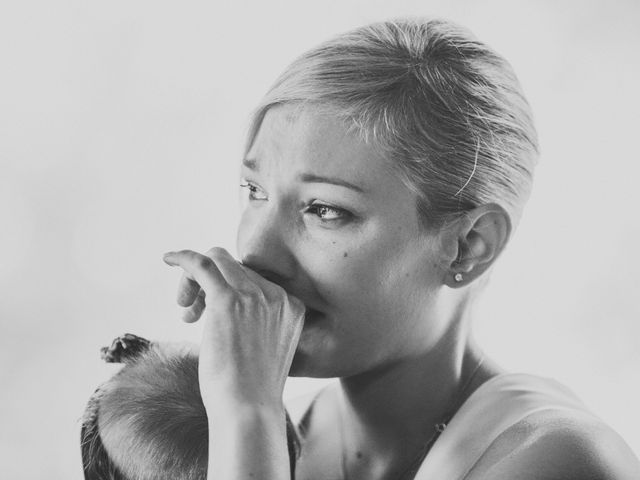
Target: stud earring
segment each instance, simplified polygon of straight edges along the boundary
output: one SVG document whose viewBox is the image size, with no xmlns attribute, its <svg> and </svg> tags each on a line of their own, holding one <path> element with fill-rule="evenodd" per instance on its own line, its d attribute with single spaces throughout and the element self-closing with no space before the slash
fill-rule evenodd
<svg viewBox="0 0 640 480">
<path fill-rule="evenodd" d="M 461 282 L 463 280 L 463 276 L 462 273 L 456 273 L 454 276 L 454 280 L 457 282 Z"/>
</svg>

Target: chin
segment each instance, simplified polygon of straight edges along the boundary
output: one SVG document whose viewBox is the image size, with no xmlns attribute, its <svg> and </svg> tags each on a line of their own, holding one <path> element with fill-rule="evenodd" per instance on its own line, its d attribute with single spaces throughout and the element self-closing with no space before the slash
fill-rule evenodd
<svg viewBox="0 0 640 480">
<path fill-rule="evenodd" d="M 317 343 L 305 348 L 299 344 L 292 361 L 288 376 L 291 377 L 303 377 L 323 379 L 330 378 L 339 378 L 352 376 L 367 370 L 366 366 L 362 365 L 356 360 L 348 356 L 342 355 L 334 348 L 330 348 L 325 344 Z"/>
<path fill-rule="evenodd" d="M 315 342 L 312 340 L 303 339 L 301 335 L 301 340 L 294 355 L 288 376 L 293 377 L 330 378 L 337 376 L 335 370 L 335 365 L 332 364 L 331 359 L 336 357 L 325 348 L 322 348 L 322 342 Z"/>
<path fill-rule="evenodd" d="M 291 377 L 325 378 L 331 378 L 334 376 L 330 374 L 330 369 L 324 368 L 318 365 L 318 363 L 315 358 L 302 354 L 295 353 L 288 376 Z"/>
<path fill-rule="evenodd" d="M 362 373 L 370 368 L 371 355 L 375 352 L 362 350 L 358 354 L 352 346 L 346 350 L 340 350 L 346 344 L 350 343 L 344 338 L 345 332 L 336 326 L 340 322 L 331 316 L 309 308 L 305 316 L 305 323 L 291 365 L 288 376 L 293 377 L 326 378 L 346 377 Z"/>
<path fill-rule="evenodd" d="M 335 377 L 339 374 L 336 363 L 340 357 L 334 348 L 335 342 L 329 331 L 316 327 L 311 328 L 306 324 L 301 335 L 296 351 L 294 355 L 289 373 L 289 377 L 331 378 Z"/>
</svg>

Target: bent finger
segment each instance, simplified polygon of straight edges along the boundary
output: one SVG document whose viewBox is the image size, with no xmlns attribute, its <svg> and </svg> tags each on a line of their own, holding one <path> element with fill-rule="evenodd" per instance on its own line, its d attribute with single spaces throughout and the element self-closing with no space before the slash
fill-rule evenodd
<svg viewBox="0 0 640 480">
<path fill-rule="evenodd" d="M 195 280 L 191 278 L 185 273 L 183 273 L 178 286 L 177 297 L 177 302 L 180 306 L 184 307 L 188 307 L 192 305 L 197 298 L 198 295 L 201 290 L 200 286 Z"/>
<path fill-rule="evenodd" d="M 197 321 L 201 316 L 206 306 L 205 298 L 205 294 L 203 290 L 200 290 L 195 299 L 189 307 L 183 310 L 181 318 L 183 322 L 188 323 L 192 323 Z"/>
<path fill-rule="evenodd" d="M 169 252 L 164 255 L 163 259 L 169 266 L 178 266 L 182 268 L 188 278 L 198 283 L 202 289 L 216 296 L 225 294 L 229 289 L 229 285 L 226 281 L 213 260 L 207 256 L 191 250 L 183 250 L 175 252 Z"/>
<path fill-rule="evenodd" d="M 246 290 L 249 285 L 253 283 L 248 276 L 245 267 L 230 254 L 226 249 L 219 247 L 214 247 L 207 251 L 206 255 L 210 257 L 215 263 L 221 273 L 229 284 L 237 290 Z"/>
</svg>

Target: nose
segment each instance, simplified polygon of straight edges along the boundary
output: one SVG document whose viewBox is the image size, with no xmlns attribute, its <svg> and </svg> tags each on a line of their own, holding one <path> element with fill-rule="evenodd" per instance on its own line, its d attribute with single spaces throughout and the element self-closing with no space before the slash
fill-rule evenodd
<svg viewBox="0 0 640 480">
<path fill-rule="evenodd" d="M 296 261 L 289 245 L 291 237 L 287 230 L 286 222 L 276 214 L 270 214 L 265 211 L 256 211 L 261 209 L 257 209 L 251 212 L 244 212 L 238 229 L 237 242 L 237 249 L 241 262 L 262 276 L 286 289 L 294 279 Z"/>
</svg>

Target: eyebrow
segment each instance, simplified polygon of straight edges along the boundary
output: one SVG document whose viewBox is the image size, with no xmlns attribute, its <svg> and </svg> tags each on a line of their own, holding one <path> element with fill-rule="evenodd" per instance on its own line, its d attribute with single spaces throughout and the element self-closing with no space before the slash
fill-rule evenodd
<svg viewBox="0 0 640 480">
<path fill-rule="evenodd" d="M 327 177 L 308 173 L 304 173 L 299 175 L 298 179 L 303 182 L 308 183 L 324 183 L 336 185 L 346 187 L 361 193 L 364 193 L 364 190 L 360 187 L 354 184 L 339 178 Z"/>
<path fill-rule="evenodd" d="M 345 187 L 361 193 L 365 193 L 364 189 L 352 183 L 342 179 L 333 177 L 328 177 L 310 173 L 303 173 L 298 176 L 298 180 L 305 183 L 326 183 Z M 258 171 L 259 168 L 257 160 L 253 158 L 244 158 L 242 164 L 247 168 L 253 171 Z"/>
</svg>

